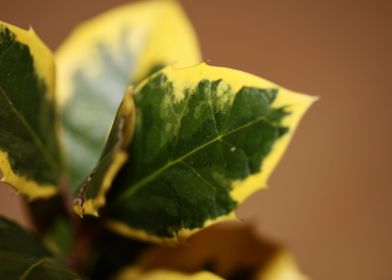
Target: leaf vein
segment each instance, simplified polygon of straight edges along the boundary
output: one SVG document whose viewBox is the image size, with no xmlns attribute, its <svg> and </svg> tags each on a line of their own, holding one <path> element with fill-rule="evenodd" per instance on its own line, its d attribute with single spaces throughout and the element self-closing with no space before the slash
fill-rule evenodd
<svg viewBox="0 0 392 280">
<path fill-rule="evenodd" d="M 21 122 L 25 127 L 31 136 L 33 141 L 41 152 L 42 152 L 47 162 L 56 173 L 60 172 L 59 171 L 59 167 L 50 154 L 46 149 L 40 138 L 36 134 L 24 117 L 19 113 L 12 102 L 2 88 L 0 86 L 0 92 L 4 97 L 10 106 L 11 110 L 13 111 L 15 115 Z"/>
<path fill-rule="evenodd" d="M 218 136 L 203 144 L 193 150 L 174 160 L 169 161 L 168 163 L 163 166 L 137 182 L 132 186 L 122 193 L 122 195 L 120 194 L 116 200 L 117 203 L 121 202 L 131 196 L 135 193 L 142 187 L 146 184 L 150 182 L 159 175 L 163 172 L 176 164 L 181 162 L 185 159 L 191 155 L 204 148 L 216 142 L 221 140 L 221 139 L 239 131 L 246 128 L 251 126 L 259 122 L 265 121 L 266 117 L 262 116 L 255 119 L 237 128 L 231 130 L 225 133 L 218 134 Z"/>
<path fill-rule="evenodd" d="M 207 103 L 208 102 L 211 113 L 212 118 L 214 123 L 216 133 L 218 134 L 220 133 L 218 129 L 217 123 L 215 117 L 214 111 L 211 103 L 211 85 L 210 83 L 208 97 Z"/>
<path fill-rule="evenodd" d="M 19 280 L 23 280 L 28 279 L 29 274 L 37 267 L 50 260 L 48 257 L 44 257 L 37 260 L 29 266 L 19 278 Z"/>
</svg>

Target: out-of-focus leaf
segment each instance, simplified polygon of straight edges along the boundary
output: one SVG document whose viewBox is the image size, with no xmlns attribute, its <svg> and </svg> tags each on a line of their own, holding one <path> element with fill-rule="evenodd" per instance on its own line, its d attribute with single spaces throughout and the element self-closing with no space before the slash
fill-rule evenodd
<svg viewBox="0 0 392 280">
<path fill-rule="evenodd" d="M 143 251 L 152 246 L 151 244 L 120 236 L 111 231 L 105 230 L 100 233 L 100 234 L 91 248 L 91 254 L 89 267 L 91 267 L 91 271 L 90 273 L 91 279 L 98 280 L 110 279 L 122 269 L 128 266 L 132 263 L 134 263 Z"/>
<path fill-rule="evenodd" d="M 2 181 L 13 186 L 20 193 L 26 195 L 29 199 L 44 198 L 52 196 L 58 192 L 58 184 L 62 173 L 61 156 L 56 131 L 57 120 L 56 116 L 54 92 L 54 60 L 52 54 L 32 30 L 24 30 L 0 21 L 0 170 L 2 174 Z"/>
<path fill-rule="evenodd" d="M 56 255 L 61 257 L 65 257 L 70 255 L 74 240 L 74 229 L 70 220 L 63 217 L 58 217 L 54 222 L 51 227 L 49 231 L 45 234 L 44 240 L 46 247 L 51 250 L 52 253 Z"/>
<path fill-rule="evenodd" d="M 222 279 L 219 277 L 215 276 L 211 273 L 185 273 L 163 269 L 164 270 L 144 271 L 137 267 L 129 267 L 131 264 L 136 263 L 138 259 L 143 253 L 154 245 L 147 243 L 120 236 L 110 231 L 104 231 L 97 239 L 96 243 L 92 247 L 92 253 L 90 258 L 93 262 L 89 265 L 92 267 L 91 278 L 95 280 L 114 279 L 166 279 L 189 279 Z M 121 271 L 120 275 L 117 274 Z"/>
<path fill-rule="evenodd" d="M 301 117 L 315 99 L 302 94 L 294 93 L 263 79 L 240 71 L 201 64 L 197 66 L 183 69 L 166 68 L 137 86 L 134 97 L 136 108 L 136 127 L 134 139 L 128 150 L 130 157 L 113 184 L 108 197 L 108 215 L 111 219 L 109 226 L 121 234 L 155 242 L 178 243 L 204 227 L 222 220 L 235 219 L 235 210 L 242 201 L 257 190 L 266 186 L 267 179 L 283 154 Z"/>
<path fill-rule="evenodd" d="M 287 280 L 304 280 L 308 278 L 299 271 L 292 255 L 285 249 L 279 245 L 267 239 L 263 239 L 250 227 L 238 222 L 231 222 L 218 225 L 206 229 L 191 237 L 185 245 L 177 247 L 170 247 L 156 246 L 146 250 L 133 265 L 125 269 L 119 274 L 118 279 L 130 280 L 135 279 L 144 279 L 143 276 L 154 275 L 161 271 L 169 271 L 182 273 L 184 277 L 178 279 L 189 279 L 184 276 L 203 271 L 208 271 L 224 279 Z M 160 279 L 164 280 L 172 278 L 163 274 Z"/>
<path fill-rule="evenodd" d="M 0 216 L 0 279 L 10 279 L 33 280 L 37 279 L 54 280 L 70 280 L 83 279 L 73 272 L 57 259 L 51 257 L 47 251 L 33 235 L 25 231 L 14 223 Z"/>
<path fill-rule="evenodd" d="M 111 123 L 125 91 L 129 84 L 144 77 L 165 65 L 174 63 L 180 66 L 189 66 L 200 62 L 200 54 L 198 44 L 192 27 L 177 1 L 151 0 L 129 4 L 107 12 L 83 24 L 74 31 L 59 49 L 56 55 L 58 80 L 57 85 L 58 92 L 62 106 L 63 128 L 63 137 L 68 158 L 68 165 L 72 185 L 75 190 L 96 164 L 102 151 Z"/>
<path fill-rule="evenodd" d="M 45 246 L 54 254 L 60 256 L 68 256 L 73 240 L 74 231 L 73 224 L 70 218 L 69 209 L 66 208 L 71 206 L 70 205 L 66 205 L 62 196 L 58 195 L 45 200 L 36 200 L 31 202 L 26 205 L 28 209 L 28 215 L 34 226 L 34 228 L 39 236 L 44 242 Z"/>
<path fill-rule="evenodd" d="M 120 274 L 115 280 L 174 280 L 224 280 L 222 278 L 209 272 L 204 271 L 191 274 L 183 273 L 174 271 L 166 270 L 155 270 L 146 272 L 142 272 L 137 269 L 132 268 L 125 271 Z"/>
<path fill-rule="evenodd" d="M 100 207 L 104 206 L 106 198 L 106 194 L 110 187 L 115 176 L 128 158 L 128 154 L 126 150 L 130 142 L 134 132 L 135 122 L 135 108 L 132 95 L 132 88 L 125 95 L 114 121 L 113 126 L 104 150 L 100 159 L 95 169 L 81 186 L 74 203 L 74 210 L 81 216 L 86 214 L 98 216 L 98 211 Z"/>
</svg>

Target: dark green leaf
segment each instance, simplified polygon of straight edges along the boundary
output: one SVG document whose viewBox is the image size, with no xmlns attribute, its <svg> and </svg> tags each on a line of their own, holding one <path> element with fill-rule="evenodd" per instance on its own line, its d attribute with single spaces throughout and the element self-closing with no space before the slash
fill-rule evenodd
<svg viewBox="0 0 392 280">
<path fill-rule="evenodd" d="M 33 280 L 41 279 L 50 280 L 71 280 L 82 279 L 57 259 L 51 257 L 48 252 L 33 235 L 25 231 L 14 223 L 0 216 L 0 279 L 10 279 Z"/>
<path fill-rule="evenodd" d="M 130 239 L 129 238 L 120 236 L 110 231 L 103 231 L 100 235 L 96 242 L 92 247 L 92 257 L 93 263 L 91 264 L 92 270 L 91 279 L 97 280 L 112 279 L 112 277 L 122 269 L 135 262 L 142 252 L 151 246 L 150 244 Z"/>
<path fill-rule="evenodd" d="M 55 128 L 57 123 L 54 96 L 54 61 L 51 53 L 35 34 L 32 30 L 26 31 L 10 25 L 0 22 L 0 169 L 3 175 L 2 181 L 14 186 L 18 192 L 26 195 L 31 199 L 53 196 L 58 190 L 58 184 L 62 171 L 60 151 Z"/>
</svg>

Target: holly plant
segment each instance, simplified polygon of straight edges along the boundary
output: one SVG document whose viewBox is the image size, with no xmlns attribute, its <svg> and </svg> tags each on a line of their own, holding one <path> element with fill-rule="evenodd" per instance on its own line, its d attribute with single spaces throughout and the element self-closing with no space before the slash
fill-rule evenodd
<svg viewBox="0 0 392 280">
<path fill-rule="evenodd" d="M 307 279 L 298 270 L 291 254 L 276 242 L 261 237 L 250 225 L 236 221 L 236 209 L 253 193 L 267 186 L 267 180 L 282 156 L 302 116 L 315 98 L 295 93 L 259 77 L 233 69 L 203 64 L 194 30 L 177 1 L 147 0 L 126 5 L 107 12 L 84 23 L 75 29 L 54 54 L 45 46 L 32 29 L 25 30 L 0 21 L 0 160 L 1 182 L 11 186 L 25 199 L 34 230 L 30 233 L 5 217 L 0 217 L 0 279 L 255 279 Z"/>
</svg>

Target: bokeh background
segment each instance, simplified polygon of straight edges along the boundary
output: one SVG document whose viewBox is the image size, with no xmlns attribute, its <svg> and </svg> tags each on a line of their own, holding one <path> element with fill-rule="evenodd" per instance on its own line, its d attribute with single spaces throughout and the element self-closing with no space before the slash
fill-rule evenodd
<svg viewBox="0 0 392 280">
<path fill-rule="evenodd" d="M 392 279 L 392 188 L 391 180 L 392 145 L 392 2 L 379 0 L 328 0 L 323 1 L 301 0 L 255 0 L 227 1 L 209 0 L 199 1 L 183 0 L 183 4 L 198 33 L 205 59 L 212 64 L 233 67 L 259 75 L 292 89 L 321 97 L 305 117 L 284 158 L 270 180 L 270 189 L 258 193 L 245 203 L 239 212 L 240 217 L 257 223 L 264 233 L 282 240 L 292 248 L 303 270 L 314 279 L 326 280 L 337 279 L 368 279 L 387 280 Z M 0 0 L 0 19 L 24 27 L 33 26 L 44 41 L 54 50 L 77 23 L 109 8 L 130 1 L 120 0 L 69 0 L 65 1 L 45 0 Z M 29 226 L 20 200 L 9 187 L 0 185 L 0 213 L 18 220 Z"/>
</svg>

